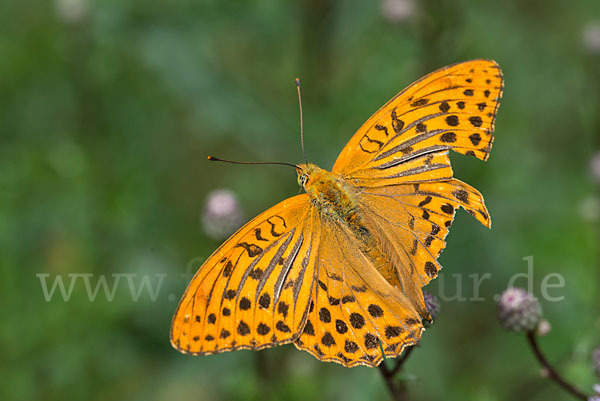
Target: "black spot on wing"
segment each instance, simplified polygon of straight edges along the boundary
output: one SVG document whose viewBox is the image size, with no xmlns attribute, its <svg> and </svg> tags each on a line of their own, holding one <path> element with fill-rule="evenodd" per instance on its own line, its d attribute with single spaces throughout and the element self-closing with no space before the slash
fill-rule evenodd
<svg viewBox="0 0 600 401">
<path fill-rule="evenodd" d="M 341 301 L 343 305 L 344 304 L 352 302 L 355 302 L 355 297 L 351 295 L 347 295 L 343 297 Z"/>
<path fill-rule="evenodd" d="M 278 232 L 275 229 L 276 225 L 275 223 L 271 221 L 271 219 L 275 220 L 279 219 L 285 229 L 287 227 L 285 219 L 278 215 L 275 215 L 270 217 L 267 221 L 271 226 L 271 235 L 275 237 L 279 237 L 286 231 Z"/>
<path fill-rule="evenodd" d="M 481 127 L 482 123 L 483 123 L 481 117 L 479 116 L 473 116 L 469 117 L 469 119 L 470 123 L 475 127 Z"/>
<path fill-rule="evenodd" d="M 468 198 L 468 193 L 467 191 L 463 189 L 460 189 L 455 191 L 454 190 L 453 194 L 455 198 L 464 203 L 467 204 L 469 203 Z"/>
<path fill-rule="evenodd" d="M 345 343 L 344 350 L 349 353 L 355 353 L 359 348 L 357 344 L 353 341 L 349 340 L 346 340 Z"/>
<path fill-rule="evenodd" d="M 379 125 L 375 125 L 375 129 L 384 132 L 386 137 L 389 135 L 386 126 L 381 125 L 377 124 Z"/>
<path fill-rule="evenodd" d="M 385 335 L 387 339 L 393 338 L 399 336 L 402 332 L 402 328 L 398 326 L 386 326 L 385 331 Z"/>
<path fill-rule="evenodd" d="M 457 138 L 455 133 L 453 132 L 446 132 L 440 136 L 440 141 L 446 143 L 451 143 L 456 142 Z"/>
<path fill-rule="evenodd" d="M 243 321 L 240 321 L 237 328 L 237 331 L 239 335 L 244 336 L 248 335 L 250 333 L 250 329 L 248 325 Z"/>
<path fill-rule="evenodd" d="M 352 285 L 351 288 L 353 291 L 358 292 L 365 292 L 367 291 L 367 287 L 365 285 L 359 286 Z"/>
<path fill-rule="evenodd" d="M 476 146 L 480 143 L 481 139 L 481 137 L 479 133 L 475 133 L 471 135 L 470 134 L 469 138 L 474 146 Z"/>
<path fill-rule="evenodd" d="M 259 268 L 255 268 L 249 273 L 249 277 L 256 280 L 260 280 L 262 277 L 264 272 Z"/>
<path fill-rule="evenodd" d="M 282 332 L 287 333 L 291 332 L 290 328 L 282 321 L 278 321 L 276 324 L 276 329 Z"/>
<path fill-rule="evenodd" d="M 261 307 L 266 309 L 269 308 L 269 307 L 271 300 L 270 296 L 267 292 L 263 293 L 259 299 L 258 303 Z"/>
<path fill-rule="evenodd" d="M 379 342 L 378 338 L 374 335 L 370 333 L 366 333 L 364 339 L 364 343 L 366 348 L 369 349 L 373 349 L 378 347 L 379 346 Z"/>
<path fill-rule="evenodd" d="M 410 107 L 418 107 L 426 105 L 429 101 L 429 99 L 425 98 L 421 98 L 411 103 Z"/>
<path fill-rule="evenodd" d="M 336 331 L 341 334 L 345 334 L 348 330 L 348 328 L 345 322 L 341 320 L 337 319 L 336 322 Z"/>
<path fill-rule="evenodd" d="M 233 270 L 233 264 L 230 262 L 232 261 L 227 261 L 227 262 L 223 271 L 223 276 L 226 277 L 226 278 L 230 276 Z"/>
<path fill-rule="evenodd" d="M 441 211 L 447 214 L 452 214 L 454 211 L 454 207 L 450 204 L 446 203 L 440 207 Z"/>
<path fill-rule="evenodd" d="M 271 329 L 270 328 L 270 327 L 263 323 L 260 323 L 257 328 L 257 332 L 259 335 L 263 335 L 263 336 L 269 333 Z"/>
<path fill-rule="evenodd" d="M 383 316 L 384 312 L 383 312 L 382 308 L 375 304 L 372 304 L 368 306 L 368 311 L 371 316 L 375 318 L 379 318 L 379 317 Z"/>
<path fill-rule="evenodd" d="M 459 120 L 457 115 L 450 115 L 446 117 L 446 121 L 447 125 L 452 126 L 456 126 L 459 124 Z"/>
<path fill-rule="evenodd" d="M 303 333 L 312 336 L 316 335 L 315 334 L 314 327 L 311 321 L 309 320 L 307 320 Z"/>
<path fill-rule="evenodd" d="M 420 207 L 422 207 L 426 205 L 432 201 L 432 197 L 431 196 L 427 196 L 427 197 L 417 205 Z"/>
<path fill-rule="evenodd" d="M 261 232 L 261 228 L 256 228 L 254 231 L 255 236 L 257 240 L 262 241 L 269 241 L 266 238 L 262 237 Z"/>
<path fill-rule="evenodd" d="M 248 298 L 244 297 L 242 297 L 239 302 L 239 308 L 242 310 L 249 310 L 251 307 L 251 302 Z"/>
<path fill-rule="evenodd" d="M 351 313 L 350 316 L 350 323 L 355 329 L 359 329 L 363 327 L 364 327 L 365 323 L 366 323 L 364 317 L 358 313 Z"/>
<path fill-rule="evenodd" d="M 250 244 L 245 242 L 242 242 L 237 244 L 236 243 L 235 247 L 241 247 L 245 249 L 250 257 L 254 257 L 262 253 L 263 249 L 260 247 L 254 244 Z"/>
<path fill-rule="evenodd" d="M 330 323 L 331 321 L 331 316 L 330 312 L 326 307 L 325 309 L 324 307 L 319 310 L 319 316 L 320 320 L 324 323 Z"/>
<path fill-rule="evenodd" d="M 436 266 L 430 261 L 427 261 L 425 264 L 425 272 L 430 278 L 434 278 L 436 276 L 437 272 Z"/>
<path fill-rule="evenodd" d="M 330 347 L 336 344 L 334 339 L 330 332 L 326 332 L 323 336 L 321 340 L 321 343 L 325 346 Z"/>
<path fill-rule="evenodd" d="M 396 113 L 396 109 L 394 109 L 391 114 L 392 120 L 392 126 L 396 134 L 400 134 L 404 126 L 404 122 L 398 118 Z"/>
<path fill-rule="evenodd" d="M 278 309 L 278 313 L 283 315 L 285 319 L 287 316 L 289 308 L 289 307 L 286 302 L 282 301 L 279 301 L 277 309 Z"/>
</svg>

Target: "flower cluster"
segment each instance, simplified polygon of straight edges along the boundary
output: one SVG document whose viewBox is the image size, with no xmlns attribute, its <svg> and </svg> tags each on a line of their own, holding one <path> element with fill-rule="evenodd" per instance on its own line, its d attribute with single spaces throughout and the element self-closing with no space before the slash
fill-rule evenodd
<svg viewBox="0 0 600 401">
<path fill-rule="evenodd" d="M 505 329 L 516 332 L 531 331 L 535 329 L 540 321 L 542 316 L 542 309 L 540 303 L 534 296 L 523 289 L 519 288 L 509 288 L 502 293 L 497 310 L 499 320 Z"/>
</svg>

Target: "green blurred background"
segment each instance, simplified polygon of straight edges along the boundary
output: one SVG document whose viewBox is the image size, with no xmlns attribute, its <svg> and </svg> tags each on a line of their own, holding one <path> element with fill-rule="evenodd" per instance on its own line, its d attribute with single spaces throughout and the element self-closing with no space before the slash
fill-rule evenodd
<svg viewBox="0 0 600 401">
<path fill-rule="evenodd" d="M 534 292 L 548 273 L 561 273 L 567 285 L 549 292 L 565 300 L 542 303 L 553 328 L 540 345 L 571 381 L 590 393 L 594 378 L 590 365 L 591 349 L 600 342 L 599 271 L 600 168 L 591 161 L 600 149 L 600 3 L 596 1 L 523 0 L 495 1 L 465 0 L 360 0 L 246 1 L 1 0 L 0 5 L 0 312 L 0 395 L 1 399 L 90 400 L 195 400 L 310 399 L 389 400 L 378 370 L 363 367 L 348 369 L 318 360 L 289 346 L 254 353 L 246 351 L 203 357 L 183 356 L 169 346 L 170 319 L 187 283 L 186 268 L 193 272 L 222 241 L 207 236 L 200 218 L 208 192 L 225 187 L 235 192 L 247 219 L 298 191 L 294 172 L 278 166 L 243 167 L 206 162 L 206 155 L 253 161 L 301 161 L 297 96 L 293 78 L 302 78 L 306 147 L 309 160 L 329 169 L 351 135 L 377 108 L 412 81 L 444 65 L 479 57 L 496 59 L 505 73 L 505 94 L 497 118 L 495 146 L 488 163 L 453 153 L 454 174 L 483 192 L 494 223 L 491 232 L 460 211 L 440 260 L 446 269 L 426 290 L 444 297 L 441 316 L 408 361 L 404 373 L 413 400 L 570 400 L 542 377 L 522 335 L 505 333 L 496 321 L 494 297 L 515 273 L 527 271 L 526 256 L 534 256 Z M 116 274 L 129 274 L 136 286 L 145 275 L 155 287 L 163 277 L 155 298 L 145 291 L 135 302 L 124 277 L 110 302 L 101 291 L 92 303 L 80 275 L 67 302 L 57 293 L 47 302 L 40 282 L 45 276 L 49 287 L 58 276 L 69 286 L 69 274 L 91 274 L 92 288 L 103 274 L 113 286 Z M 458 302 L 451 295 L 473 296 L 471 274 L 491 273 L 480 289 L 481 302 Z"/>
</svg>

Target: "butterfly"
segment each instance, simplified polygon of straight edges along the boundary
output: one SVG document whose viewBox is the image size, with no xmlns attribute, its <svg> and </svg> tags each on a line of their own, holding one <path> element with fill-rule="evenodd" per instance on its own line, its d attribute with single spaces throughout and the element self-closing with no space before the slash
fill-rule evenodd
<svg viewBox="0 0 600 401">
<path fill-rule="evenodd" d="M 478 59 L 445 67 L 421 78 L 394 97 L 365 122 L 342 150 L 330 172 L 309 163 L 296 165 L 298 183 L 306 192 L 285 200 L 259 215 L 236 232 L 209 257 L 194 276 L 180 302 L 172 322 L 170 337 L 173 347 L 186 354 L 202 355 L 242 349 L 255 350 L 290 343 L 324 361 L 333 361 L 348 367 L 359 365 L 377 366 L 383 359 L 400 355 L 404 347 L 417 344 L 424 329 L 423 320 L 432 320 L 424 301 L 422 287 L 436 277 L 441 267 L 437 261 L 458 207 L 462 207 L 488 228 L 492 225 L 481 194 L 471 186 L 454 178 L 449 158 L 449 150 L 487 160 L 493 141 L 494 122 L 503 88 L 503 78 L 499 66 L 492 60 Z"/>
</svg>

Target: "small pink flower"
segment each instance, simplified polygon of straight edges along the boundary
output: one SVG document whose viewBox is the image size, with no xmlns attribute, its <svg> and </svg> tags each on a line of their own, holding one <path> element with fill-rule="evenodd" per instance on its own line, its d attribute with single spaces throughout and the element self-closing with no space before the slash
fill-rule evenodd
<svg viewBox="0 0 600 401">
<path fill-rule="evenodd" d="M 600 152 L 596 152 L 591 158 L 589 163 L 590 169 L 590 171 L 595 181 L 600 184 Z"/>
<path fill-rule="evenodd" d="M 424 291 L 423 292 L 426 307 L 430 314 L 433 320 L 435 321 L 439 315 L 441 309 L 441 305 L 439 299 L 434 295 L 428 292 Z"/>
<path fill-rule="evenodd" d="M 600 21 L 594 21 L 589 23 L 584 27 L 583 34 L 583 43 L 585 48 L 589 53 L 596 54 L 600 54 Z"/>
<path fill-rule="evenodd" d="M 414 16 L 416 9 L 416 5 L 414 0 L 383 0 L 380 7 L 381 13 L 384 18 L 391 22 L 396 23 L 401 23 L 405 22 L 409 20 Z"/>
<path fill-rule="evenodd" d="M 227 237 L 240 227 L 244 220 L 244 216 L 236 196 L 231 190 L 225 189 L 218 189 L 210 192 L 207 196 L 205 201 L 204 208 L 201 219 L 204 230 L 206 234 L 215 239 L 223 239 Z"/>
<path fill-rule="evenodd" d="M 592 356 L 592 365 L 596 374 L 596 375 L 600 377 L 600 346 L 599 346 L 593 351 Z M 597 385 L 597 391 L 600 395 L 600 385 Z"/>
</svg>

